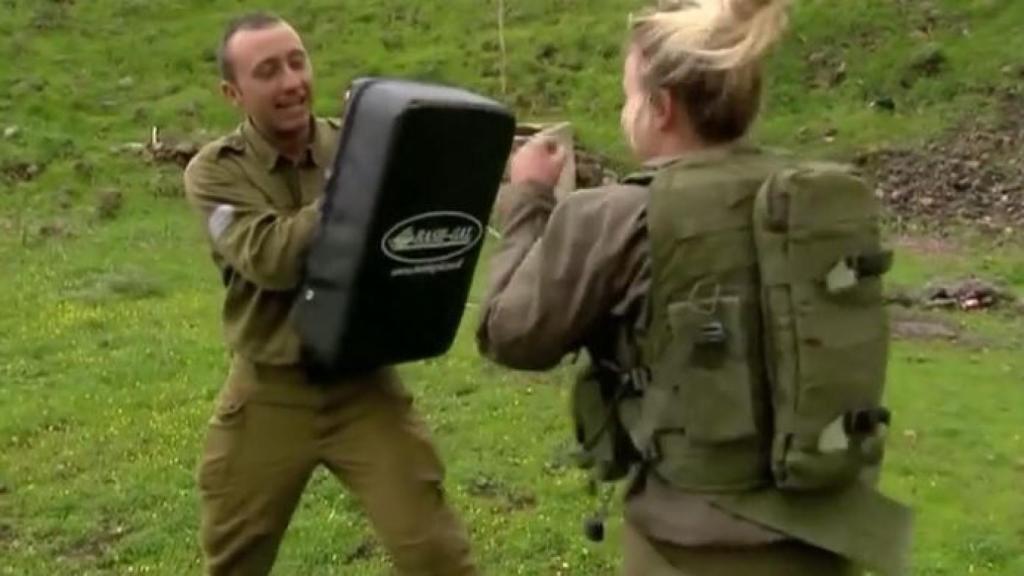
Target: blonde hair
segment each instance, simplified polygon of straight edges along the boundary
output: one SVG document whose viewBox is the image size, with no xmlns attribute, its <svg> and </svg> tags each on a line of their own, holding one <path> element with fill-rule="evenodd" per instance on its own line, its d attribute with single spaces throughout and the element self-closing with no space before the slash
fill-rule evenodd
<svg viewBox="0 0 1024 576">
<path fill-rule="evenodd" d="M 759 112 L 762 82 L 762 62 L 787 29 L 789 0 L 662 0 L 656 9 L 631 18 L 631 45 L 639 50 L 644 60 L 642 79 L 647 90 L 667 89 L 684 106 L 700 136 L 711 142 L 729 141 L 744 136 Z"/>
</svg>

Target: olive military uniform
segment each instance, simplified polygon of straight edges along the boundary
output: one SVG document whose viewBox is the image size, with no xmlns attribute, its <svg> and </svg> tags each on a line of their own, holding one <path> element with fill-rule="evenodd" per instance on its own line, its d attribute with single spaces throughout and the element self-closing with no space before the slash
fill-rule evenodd
<svg viewBox="0 0 1024 576">
<path fill-rule="evenodd" d="M 249 121 L 235 132 L 206 146 L 188 166 L 184 180 L 188 200 L 200 218 L 226 289 L 223 317 L 225 336 L 233 357 L 228 378 L 211 418 L 198 474 L 202 505 L 201 541 L 210 574 L 268 574 L 288 524 L 309 477 L 318 465 L 325 465 L 358 499 L 401 575 L 451 576 L 475 574 L 465 530 L 445 499 L 443 488 L 444 468 L 410 396 L 392 369 L 326 386 L 310 384 L 301 368 L 298 336 L 291 325 L 303 254 L 318 224 L 320 199 L 337 144 L 339 123 L 316 118 L 309 148 L 297 164 L 279 154 Z"/>
<path fill-rule="evenodd" d="M 551 190 L 531 184 L 506 188 L 497 202 L 503 241 L 492 263 L 490 283 L 478 332 L 479 347 L 489 357 L 509 367 L 534 370 L 552 368 L 567 353 L 584 347 L 595 365 L 632 366 L 640 348 L 639 337 L 649 321 L 647 308 L 651 285 L 651 262 L 647 223 L 648 189 L 642 186 L 625 184 L 578 191 L 556 206 Z M 715 507 L 710 496 L 677 490 L 655 474 L 645 474 L 636 484 L 625 504 L 624 569 L 627 576 L 718 575 L 743 576 L 748 575 L 829 576 L 849 573 L 851 566 L 841 558 Z M 729 155 L 728 147 L 652 163 L 652 170 L 699 160 L 709 155 Z"/>
</svg>

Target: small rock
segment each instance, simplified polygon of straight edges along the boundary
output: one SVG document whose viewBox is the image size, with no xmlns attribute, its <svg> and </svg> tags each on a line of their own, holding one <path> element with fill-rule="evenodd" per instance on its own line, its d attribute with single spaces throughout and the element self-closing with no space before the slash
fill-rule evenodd
<svg viewBox="0 0 1024 576">
<path fill-rule="evenodd" d="M 12 139 L 18 136 L 20 132 L 19 127 L 15 126 L 10 126 L 4 129 L 3 136 L 6 139 Z"/>
<path fill-rule="evenodd" d="M 869 106 L 874 109 L 888 111 L 890 112 L 895 111 L 896 107 L 895 101 L 890 97 L 882 97 L 872 101 Z"/>
<path fill-rule="evenodd" d="M 134 80 L 131 76 L 127 76 L 122 78 L 118 81 L 118 86 L 122 88 L 130 88 L 134 86 Z"/>
</svg>

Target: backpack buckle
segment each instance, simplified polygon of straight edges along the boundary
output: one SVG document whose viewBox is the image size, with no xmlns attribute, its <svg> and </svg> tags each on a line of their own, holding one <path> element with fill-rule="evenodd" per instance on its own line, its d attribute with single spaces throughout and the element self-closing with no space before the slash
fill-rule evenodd
<svg viewBox="0 0 1024 576">
<path fill-rule="evenodd" d="M 826 276 L 826 285 L 829 292 L 833 294 L 837 294 L 852 288 L 863 278 L 879 277 L 887 273 L 892 267 L 894 258 L 891 250 L 884 251 L 847 257 L 836 263 Z"/>
<path fill-rule="evenodd" d="M 698 346 L 720 346 L 725 344 L 727 340 L 727 333 L 723 323 L 716 320 L 704 324 L 700 327 L 695 341 Z"/>
<path fill-rule="evenodd" d="M 638 366 L 621 373 L 620 378 L 620 384 L 629 389 L 633 392 L 639 394 L 647 389 L 652 379 L 651 369 L 646 366 Z"/>
<path fill-rule="evenodd" d="M 887 427 L 891 425 L 891 412 L 887 409 L 883 407 L 869 409 L 851 412 L 847 413 L 845 419 L 845 428 L 849 434 L 867 436 L 875 434 L 878 428 L 883 425 Z"/>
</svg>

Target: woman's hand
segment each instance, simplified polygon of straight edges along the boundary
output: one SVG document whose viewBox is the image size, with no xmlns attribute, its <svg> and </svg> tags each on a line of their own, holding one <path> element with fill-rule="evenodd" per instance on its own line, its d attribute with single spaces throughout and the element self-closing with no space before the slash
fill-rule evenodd
<svg viewBox="0 0 1024 576">
<path fill-rule="evenodd" d="M 568 152 L 565 147 L 548 138 L 541 137 L 530 139 L 516 151 L 511 161 L 510 172 L 510 182 L 515 185 L 532 182 L 552 188 L 558 183 L 562 171 L 565 165 Z"/>
</svg>

